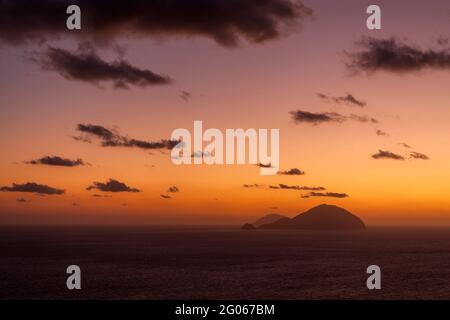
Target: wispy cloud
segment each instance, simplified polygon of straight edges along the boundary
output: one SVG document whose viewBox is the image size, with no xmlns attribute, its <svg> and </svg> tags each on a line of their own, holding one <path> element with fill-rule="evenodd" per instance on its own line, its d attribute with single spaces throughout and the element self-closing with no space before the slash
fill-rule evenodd
<svg viewBox="0 0 450 320">
<path fill-rule="evenodd" d="M 376 135 L 381 136 L 389 136 L 389 134 L 379 129 L 376 130 Z"/>
<path fill-rule="evenodd" d="M 283 175 L 304 175 L 305 173 L 305 172 L 297 168 L 293 168 L 285 171 L 282 171 L 278 172 L 278 174 Z"/>
<path fill-rule="evenodd" d="M 399 160 L 403 160 L 406 159 L 402 156 L 394 153 L 390 151 L 379 150 L 378 152 L 372 155 L 372 158 L 377 159 L 388 159 Z"/>
<path fill-rule="evenodd" d="M 311 192 L 309 193 L 301 196 L 302 198 L 319 197 L 329 197 L 340 198 L 344 198 L 349 197 L 348 194 L 344 193 L 328 192 L 325 193 L 321 192 Z"/>
<path fill-rule="evenodd" d="M 212 155 L 209 152 L 197 151 L 193 152 L 192 151 L 191 158 L 200 158 L 209 157 Z"/>
<path fill-rule="evenodd" d="M 418 71 L 423 69 L 450 70 L 450 51 L 448 47 L 444 47 L 442 42 L 438 44 L 439 48 L 433 48 L 423 49 L 404 42 L 397 38 L 393 37 L 386 39 L 379 39 L 371 37 L 365 37 L 356 44 L 362 50 L 352 53 L 347 53 L 348 60 L 347 67 L 353 72 L 357 72 L 373 73 L 377 71 L 386 71 L 394 73 L 402 73 Z"/>
<path fill-rule="evenodd" d="M 281 184 L 276 185 L 270 185 L 270 188 L 275 189 L 281 189 L 294 190 L 298 190 L 317 191 L 326 190 L 326 188 L 322 187 L 315 187 L 303 186 L 293 185 Z"/>
<path fill-rule="evenodd" d="M 153 142 L 135 139 L 124 135 L 121 135 L 112 129 L 108 129 L 100 125 L 84 124 L 78 124 L 77 129 L 83 135 L 74 137 L 75 140 L 86 142 L 91 142 L 92 138 L 100 140 L 101 146 L 106 147 L 134 147 L 144 149 L 171 149 L 175 147 L 180 141 L 167 140 L 163 139 L 159 141 Z"/>
<path fill-rule="evenodd" d="M 167 192 L 172 193 L 176 193 L 180 192 L 180 189 L 176 186 L 172 186 L 168 188 Z"/>
<path fill-rule="evenodd" d="M 411 149 L 411 146 L 405 143 L 402 142 L 398 143 L 398 144 L 404 147 L 409 149 L 410 147 Z"/>
<path fill-rule="evenodd" d="M 332 122 L 343 122 L 347 119 L 343 115 L 334 112 L 316 113 L 305 111 L 299 110 L 291 111 L 290 114 L 295 123 L 310 123 L 314 125 L 317 125 L 321 123 Z"/>
<path fill-rule="evenodd" d="M 410 153 L 410 158 L 424 160 L 429 160 L 430 158 L 426 155 L 425 154 L 413 151 L 413 152 Z"/>
<path fill-rule="evenodd" d="M 261 163 L 257 163 L 259 164 L 256 164 L 256 166 L 264 168 L 271 168 L 271 163 L 265 164 Z"/>
<path fill-rule="evenodd" d="M 113 197 L 111 195 L 107 195 L 93 194 L 92 197 L 99 198 L 109 198 Z"/>
<path fill-rule="evenodd" d="M 309 123 L 315 125 L 323 123 L 328 123 L 332 122 L 341 123 L 350 120 L 359 122 L 364 123 L 371 123 L 375 124 L 379 122 L 377 119 L 363 115 L 351 114 L 347 116 L 335 112 L 331 112 L 315 113 L 307 111 L 299 110 L 291 111 L 290 114 L 295 123 Z"/>
<path fill-rule="evenodd" d="M 344 96 L 331 96 L 321 93 L 317 93 L 317 96 L 322 99 L 340 104 L 346 104 L 346 105 L 362 107 L 366 106 L 366 102 L 359 99 L 355 98 L 352 94 L 348 93 Z"/>
<path fill-rule="evenodd" d="M 346 118 L 348 118 L 348 119 L 363 123 L 369 123 L 376 124 L 380 122 L 376 119 L 375 118 L 363 115 L 360 115 L 352 114 Z"/>
<path fill-rule="evenodd" d="M 180 98 L 186 102 L 188 102 L 192 97 L 191 93 L 187 91 L 181 91 L 180 96 Z"/>
<path fill-rule="evenodd" d="M 68 80 L 77 80 L 93 84 L 98 86 L 103 81 L 112 81 L 114 88 L 128 89 L 130 85 L 141 87 L 170 84 L 172 80 L 167 76 L 155 73 L 147 69 L 143 69 L 133 66 L 125 60 L 117 60 L 112 62 L 108 62 L 100 58 L 95 51 L 81 52 L 70 52 L 65 49 L 50 47 L 44 52 L 36 55 L 32 60 L 38 63 L 45 70 L 56 72 Z"/>
<path fill-rule="evenodd" d="M 83 166 L 87 164 L 81 159 L 72 160 L 67 158 L 63 158 L 58 156 L 44 156 L 44 157 L 25 162 L 25 163 L 35 165 L 39 164 L 53 166 L 61 166 L 68 167 Z"/>
<path fill-rule="evenodd" d="M 105 182 L 106 183 L 98 182 L 93 182 L 93 184 L 87 187 L 86 190 L 96 190 L 104 192 L 130 192 L 134 193 L 136 192 L 140 192 L 141 190 L 127 186 L 126 184 L 117 180 L 113 179 L 110 178 L 109 181 Z"/>
<path fill-rule="evenodd" d="M 243 187 L 246 188 L 259 188 L 263 186 L 264 185 L 258 184 L 243 184 Z"/>
<path fill-rule="evenodd" d="M 13 183 L 12 186 L 4 186 L 0 188 L 0 191 L 7 192 L 14 192 L 35 193 L 41 195 L 61 195 L 65 193 L 65 190 L 51 187 L 47 185 L 35 183 L 36 182 L 28 182 L 23 184 L 19 184 Z"/>
</svg>

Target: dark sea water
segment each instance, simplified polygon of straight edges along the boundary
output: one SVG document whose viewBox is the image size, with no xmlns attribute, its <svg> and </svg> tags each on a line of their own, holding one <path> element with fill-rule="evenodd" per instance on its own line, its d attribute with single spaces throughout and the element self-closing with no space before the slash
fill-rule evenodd
<svg viewBox="0 0 450 320">
<path fill-rule="evenodd" d="M 348 232 L 276 231 L 267 230 L 243 231 L 228 227 L 164 227 L 24 226 L 0 226 L 0 299 L 256 299 L 450 299 L 450 228 L 370 228 L 366 231 Z M 382 268 L 382 289 L 370 291 L 366 288 L 366 267 L 374 263 Z M 66 267 L 73 264 L 80 265 L 82 272 L 82 290 L 66 290 Z"/>
</svg>

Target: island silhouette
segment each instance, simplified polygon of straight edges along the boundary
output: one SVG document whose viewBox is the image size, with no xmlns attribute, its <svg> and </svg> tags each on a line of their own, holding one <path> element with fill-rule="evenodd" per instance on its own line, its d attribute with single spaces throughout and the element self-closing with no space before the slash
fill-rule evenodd
<svg viewBox="0 0 450 320">
<path fill-rule="evenodd" d="M 288 218 L 284 216 L 276 213 L 272 213 L 266 215 L 261 218 L 260 218 L 253 223 L 252 224 L 254 228 L 259 228 L 260 226 L 273 223 L 283 218 Z"/>
<path fill-rule="evenodd" d="M 364 223 L 360 218 L 343 208 L 334 205 L 322 204 L 312 208 L 292 218 L 285 217 L 277 214 L 270 214 L 259 219 L 253 224 L 248 223 L 241 227 L 245 230 L 260 229 L 289 229 L 324 230 L 336 230 L 359 229 L 365 229 L 366 227 Z"/>
</svg>

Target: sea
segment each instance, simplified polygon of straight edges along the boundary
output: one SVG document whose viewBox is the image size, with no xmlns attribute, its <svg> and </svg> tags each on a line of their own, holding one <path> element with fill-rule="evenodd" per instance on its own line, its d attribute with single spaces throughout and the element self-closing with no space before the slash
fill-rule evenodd
<svg viewBox="0 0 450 320">
<path fill-rule="evenodd" d="M 450 227 L 369 227 L 364 231 L 240 230 L 238 226 L 71 226 L 63 225 L 41 226 L 0 226 L 0 299 L 157 299 L 291 299 L 450 299 Z M 81 290 L 68 290 L 66 283 L 68 277 L 67 268 L 72 265 L 79 266 L 81 273 Z M 380 290 L 368 290 L 366 283 L 368 277 L 367 268 L 372 265 L 380 266 Z"/>
</svg>

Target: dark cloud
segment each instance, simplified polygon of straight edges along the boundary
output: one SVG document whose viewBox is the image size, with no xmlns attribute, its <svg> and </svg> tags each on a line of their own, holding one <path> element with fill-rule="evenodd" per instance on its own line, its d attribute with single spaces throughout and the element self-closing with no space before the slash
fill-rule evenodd
<svg viewBox="0 0 450 320">
<path fill-rule="evenodd" d="M 191 93 L 190 93 L 186 91 L 182 91 L 180 94 L 180 98 L 186 102 L 188 102 L 192 97 Z"/>
<path fill-rule="evenodd" d="M 304 186 L 292 185 L 282 184 L 278 184 L 278 186 L 271 185 L 270 188 L 275 189 L 281 189 L 298 190 L 317 191 L 327 190 L 323 187 L 312 187 Z"/>
<path fill-rule="evenodd" d="M 41 158 L 29 161 L 26 162 L 26 163 L 35 165 L 40 164 L 54 166 L 64 166 L 66 167 L 83 166 L 87 164 L 81 159 L 72 160 L 70 159 L 64 158 L 57 156 L 46 156 Z"/>
<path fill-rule="evenodd" d="M 389 136 L 389 134 L 379 129 L 376 130 L 376 135 L 381 136 Z"/>
<path fill-rule="evenodd" d="M 324 193 L 320 192 L 311 192 L 305 195 L 302 195 L 302 198 L 317 197 L 329 197 L 340 198 L 344 198 L 348 197 L 348 194 L 344 193 L 328 192 Z"/>
<path fill-rule="evenodd" d="M 124 183 L 110 178 L 109 181 L 104 183 L 100 182 L 93 182 L 93 184 L 92 185 L 87 187 L 86 190 L 98 190 L 104 192 L 131 192 L 135 193 L 136 192 L 140 192 L 140 190 L 135 188 L 132 188 L 128 186 Z"/>
<path fill-rule="evenodd" d="M 402 142 L 398 143 L 398 144 L 406 148 L 411 148 L 411 146 L 405 143 Z"/>
<path fill-rule="evenodd" d="M 0 191 L 7 192 L 22 192 L 35 193 L 41 195 L 61 195 L 65 193 L 65 190 L 61 189 L 54 188 L 47 185 L 40 184 L 32 182 L 28 182 L 24 184 L 19 184 L 13 183 L 12 186 L 5 186 L 0 188 Z"/>
<path fill-rule="evenodd" d="M 318 97 L 328 101 L 332 101 L 339 104 L 343 103 L 348 105 L 352 105 L 360 107 L 362 107 L 366 106 L 366 102 L 365 102 L 354 97 L 352 94 L 348 93 L 344 96 L 333 97 L 325 94 L 320 93 L 316 93 Z"/>
<path fill-rule="evenodd" d="M 23 198 L 17 198 L 16 201 L 21 203 L 25 203 L 29 202 L 27 199 Z"/>
<path fill-rule="evenodd" d="M 318 113 L 314 113 L 306 111 L 298 110 L 296 111 L 291 111 L 290 113 L 293 120 L 297 123 L 310 123 L 314 125 L 327 122 L 341 122 L 345 121 L 345 116 L 334 112 Z"/>
<path fill-rule="evenodd" d="M 354 105 L 361 107 L 363 107 L 367 104 L 364 101 L 356 99 L 353 95 L 349 94 L 345 95 L 347 96 L 340 97 L 336 97 L 335 100 L 335 101 L 339 103 L 342 102 L 347 104 Z"/>
<path fill-rule="evenodd" d="M 116 0 L 106 1 L 75 0 L 69 3 L 65 1 L 55 0 L 34 1 L 24 0 L 5 0 L 0 2 L 0 40 L 15 44 L 27 41 L 42 41 L 46 39 L 71 36 L 103 42 L 113 41 L 122 36 L 148 37 L 187 36 L 200 36 L 210 38 L 224 46 L 236 46 L 241 38 L 254 43 L 258 43 L 277 38 L 300 25 L 304 19 L 312 15 L 312 10 L 306 7 L 299 0 L 248 0 L 244 1 L 234 0 L 213 0 L 191 1 L 182 0 L 160 1 L 148 1 L 138 0 L 120 1 Z M 67 18 L 66 9 L 69 4 L 78 4 L 82 12 L 82 30 L 68 32 L 65 23 Z"/>
<path fill-rule="evenodd" d="M 304 175 L 305 173 L 305 172 L 297 168 L 294 168 L 290 169 L 286 171 L 281 171 L 277 174 L 286 175 Z"/>
<path fill-rule="evenodd" d="M 172 197 L 168 195 L 160 194 L 160 198 L 161 197 L 164 199 L 171 199 Z"/>
<path fill-rule="evenodd" d="M 166 191 L 170 193 L 175 193 L 180 192 L 179 188 L 176 186 L 172 186 Z"/>
<path fill-rule="evenodd" d="M 271 168 L 271 163 L 265 164 L 261 163 L 257 163 L 259 164 L 256 164 L 256 166 L 264 168 Z"/>
<path fill-rule="evenodd" d="M 377 119 L 371 117 L 352 114 L 348 116 L 343 115 L 335 112 L 315 113 L 299 110 L 290 112 L 292 119 L 297 123 L 310 123 L 314 125 L 317 125 L 321 123 L 336 122 L 340 123 L 349 120 L 365 123 L 369 122 L 372 123 L 378 123 Z"/>
<path fill-rule="evenodd" d="M 246 188 L 258 188 L 263 186 L 259 184 L 258 184 L 244 184 L 243 187 Z"/>
<path fill-rule="evenodd" d="M 106 195 L 94 194 L 91 196 L 98 198 L 109 198 L 113 196 L 109 195 Z"/>
<path fill-rule="evenodd" d="M 98 85 L 102 82 L 107 81 L 111 81 L 115 88 L 127 89 L 131 85 L 142 87 L 157 85 L 162 85 L 172 83 L 169 77 L 155 73 L 147 69 L 141 69 L 130 64 L 124 60 L 118 60 L 111 62 L 104 61 L 93 51 L 79 51 L 72 53 L 66 50 L 59 48 L 49 47 L 45 52 L 37 54 L 31 59 L 41 65 L 44 70 L 52 71 L 56 72 L 68 80 L 76 80 Z"/>
<path fill-rule="evenodd" d="M 196 151 L 191 153 L 191 158 L 196 158 L 209 157 L 212 155 L 208 152 Z"/>
<path fill-rule="evenodd" d="M 425 154 L 413 151 L 413 152 L 410 153 L 410 158 L 424 160 L 429 160 L 430 158 L 426 155 Z"/>
<path fill-rule="evenodd" d="M 273 206 L 268 208 L 274 210 L 279 209 L 280 208 L 276 206 Z"/>
<path fill-rule="evenodd" d="M 353 53 L 347 53 L 348 60 L 347 65 L 352 72 L 361 72 L 371 73 L 382 70 L 395 73 L 403 73 L 417 71 L 424 69 L 450 69 L 450 49 L 446 47 L 425 50 L 403 42 L 395 37 L 387 39 L 379 39 L 371 37 L 367 37 L 357 43 L 361 51 Z M 443 46 L 442 43 L 437 45 Z"/>
<path fill-rule="evenodd" d="M 404 157 L 402 156 L 389 151 L 387 151 L 379 150 L 378 153 L 373 154 L 372 157 L 372 158 L 377 159 L 387 159 L 400 160 L 404 160 Z"/>
<path fill-rule="evenodd" d="M 351 115 L 347 117 L 348 119 L 363 123 L 367 123 L 368 122 L 373 124 L 377 124 L 379 122 L 377 119 L 370 117 L 362 115 L 351 114 Z"/>
<path fill-rule="evenodd" d="M 72 203 L 72 207 L 73 206 L 77 207 L 81 205 L 78 203 Z"/>
<path fill-rule="evenodd" d="M 154 142 L 150 142 L 136 139 L 121 135 L 112 129 L 108 129 L 104 127 L 99 125 L 85 124 L 78 124 L 77 129 L 79 131 L 84 135 L 73 138 L 77 140 L 85 142 L 91 142 L 91 138 L 95 138 L 100 140 L 101 146 L 106 147 L 134 147 L 144 149 L 171 149 L 175 147 L 180 141 L 165 140 L 165 139 L 158 141 Z"/>
</svg>

